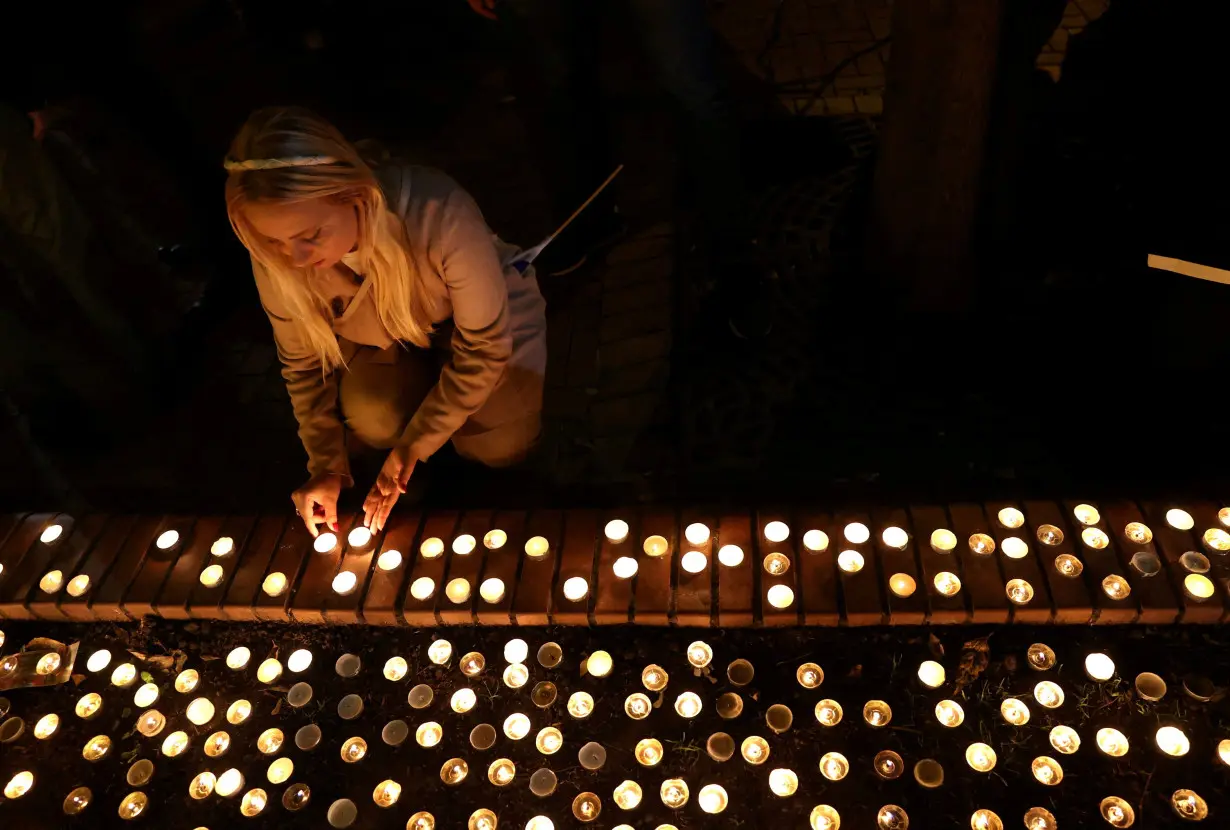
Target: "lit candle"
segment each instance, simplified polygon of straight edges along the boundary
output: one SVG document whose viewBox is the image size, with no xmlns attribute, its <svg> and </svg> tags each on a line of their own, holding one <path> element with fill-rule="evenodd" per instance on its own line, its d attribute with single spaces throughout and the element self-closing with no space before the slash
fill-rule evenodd
<svg viewBox="0 0 1230 830">
<path fill-rule="evenodd" d="M 892 716 L 892 712 L 891 708 L 887 702 L 880 700 L 871 700 L 866 703 L 863 709 L 863 716 L 866 723 L 873 727 L 882 727 L 887 725 L 891 720 Z"/>
<path fill-rule="evenodd" d="M 1078 504 L 1073 510 L 1073 515 L 1080 524 L 1087 526 L 1097 524 L 1101 519 L 1099 511 L 1091 505 L 1087 504 Z"/>
<path fill-rule="evenodd" d="M 252 817 L 258 815 L 264 810 L 268 799 L 266 791 L 260 788 L 254 788 L 245 793 L 241 800 L 240 807 L 241 816 Z"/>
<path fill-rule="evenodd" d="M 588 582 L 583 577 L 576 576 L 568 578 L 564 581 L 562 591 L 564 598 L 569 601 L 577 602 L 585 598 L 589 591 Z"/>
<path fill-rule="evenodd" d="M 1184 576 L 1183 586 L 1185 594 L 1190 598 L 1196 601 L 1202 601 L 1211 598 L 1215 592 L 1215 587 L 1212 581 L 1202 574 L 1198 573 L 1190 573 Z"/>
<path fill-rule="evenodd" d="M 161 733 L 165 726 L 166 720 L 164 715 L 158 711 L 151 709 L 141 715 L 137 723 L 137 729 L 144 737 L 154 737 Z"/>
<path fill-rule="evenodd" d="M 250 716 L 252 708 L 250 702 L 244 699 L 238 699 L 231 704 L 227 711 L 227 720 L 230 724 L 235 725 L 241 724 Z"/>
<path fill-rule="evenodd" d="M 655 739 L 650 738 L 640 740 L 636 745 L 634 749 L 634 755 L 636 759 L 642 766 L 651 767 L 655 766 L 663 759 L 663 748 L 661 743 Z"/>
<path fill-rule="evenodd" d="M 63 531 L 63 525 L 54 523 L 44 528 L 40 535 L 40 541 L 44 544 L 51 544 L 58 540 L 61 536 Z"/>
<path fill-rule="evenodd" d="M 904 766 L 901 756 L 896 752 L 889 750 L 883 750 L 876 754 L 873 760 L 873 767 L 880 778 L 887 780 L 894 780 L 902 774 Z"/>
<path fill-rule="evenodd" d="M 770 747 L 766 740 L 761 737 L 753 735 L 745 738 L 740 747 L 740 751 L 743 758 L 746 762 L 752 765 L 760 765 L 767 761 L 770 754 Z"/>
<path fill-rule="evenodd" d="M 1038 527 L 1036 535 L 1039 542 L 1048 546 L 1057 546 L 1062 543 L 1065 537 L 1063 531 L 1058 527 L 1051 524 L 1043 524 Z"/>
<path fill-rule="evenodd" d="M 1032 586 L 1027 580 L 1016 578 L 1007 582 L 1005 588 L 1007 597 L 1013 604 L 1020 605 L 1026 605 L 1034 598 L 1034 590 Z"/>
<path fill-rule="evenodd" d="M 34 727 L 33 733 L 35 738 L 41 740 L 45 740 L 51 738 L 58 729 L 60 720 L 58 714 L 50 713 L 41 717 Z"/>
<path fill-rule="evenodd" d="M 1135 816 L 1133 808 L 1122 798 L 1112 796 L 1103 799 L 1100 803 L 1099 810 L 1105 821 L 1113 827 L 1118 828 L 1128 828 L 1134 824 Z"/>
<path fill-rule="evenodd" d="M 349 827 L 355 820 L 357 816 L 357 807 L 350 799 L 338 799 L 331 804 L 326 814 L 327 819 L 331 827 L 342 829 Z"/>
<path fill-rule="evenodd" d="M 678 810 L 687 804 L 690 794 L 688 786 L 684 780 L 675 778 L 664 780 L 660 788 L 660 796 L 663 804 L 670 809 Z"/>
<path fill-rule="evenodd" d="M 930 660 L 921 662 L 917 674 L 920 681 L 924 686 L 934 689 L 940 687 L 946 681 L 946 673 L 943 666 L 937 662 Z"/>
<path fill-rule="evenodd" d="M 684 535 L 686 540 L 693 545 L 700 546 L 708 543 L 711 539 L 711 529 L 706 525 L 700 522 L 696 522 L 688 525 L 685 529 Z"/>
<path fill-rule="evenodd" d="M 710 735 L 706 743 L 706 753 L 714 760 L 720 762 L 726 762 L 733 756 L 735 748 L 734 740 L 729 734 L 722 732 L 717 732 Z"/>
<path fill-rule="evenodd" d="M 437 639 L 430 644 L 427 652 L 429 660 L 434 664 L 439 665 L 446 665 L 452 657 L 452 647 L 449 641 L 442 639 Z M 399 671 L 405 662 L 402 658 L 398 657 L 386 662 L 386 671 L 390 663 L 394 660 L 401 661 L 394 664 Z M 398 679 L 406 673 L 402 670 L 400 674 L 396 679 Z"/>
<path fill-rule="evenodd" d="M 317 536 L 313 543 L 313 547 L 316 552 L 322 554 L 332 552 L 337 546 L 337 538 L 335 534 L 330 532 L 325 532 Z"/>
<path fill-rule="evenodd" d="M 1165 726 L 1158 729 L 1155 736 L 1156 745 L 1161 752 L 1172 757 L 1179 757 L 1187 754 L 1190 750 L 1190 742 L 1186 735 L 1178 728 L 1171 726 Z"/>
<path fill-rule="evenodd" d="M 530 730 L 531 726 L 531 722 L 527 715 L 520 713 L 513 713 L 506 718 L 503 725 L 504 734 L 511 740 L 519 740 L 524 738 Z"/>
<path fill-rule="evenodd" d="M 211 758 L 223 756 L 228 750 L 231 742 L 228 734 L 224 731 L 216 731 L 209 736 L 206 740 L 203 749 L 206 756 Z"/>
<path fill-rule="evenodd" d="M 1153 534 L 1150 528 L 1146 525 L 1140 522 L 1131 522 L 1126 525 L 1124 533 L 1126 538 L 1130 541 L 1137 544 L 1147 544 L 1151 542 L 1153 538 Z"/>
<path fill-rule="evenodd" d="M 1077 732 L 1070 727 L 1063 725 L 1057 725 L 1050 730 L 1049 737 L 1049 742 L 1055 750 L 1063 754 L 1073 754 L 1079 749 L 1081 741 Z"/>
<path fill-rule="evenodd" d="M 1092 680 L 1101 682 L 1111 679 L 1115 671 L 1114 661 L 1108 656 L 1102 653 L 1090 653 L 1085 660 L 1085 673 Z"/>
<path fill-rule="evenodd" d="M 1116 600 L 1122 600 L 1129 596 L 1131 592 L 1130 586 L 1126 579 L 1113 573 L 1102 580 L 1102 587 L 1105 594 L 1110 598 Z"/>
<path fill-rule="evenodd" d="M 930 542 L 932 549 L 939 553 L 950 553 L 955 549 L 957 541 L 955 534 L 950 530 L 941 528 L 933 531 L 930 537 Z"/>
<path fill-rule="evenodd" d="M 829 537 L 824 531 L 817 529 L 811 529 L 806 532 L 803 537 L 803 544 L 806 549 L 813 553 L 817 553 L 825 551 L 828 547 L 829 543 Z"/>
<path fill-rule="evenodd" d="M 593 771 L 602 768 L 606 762 L 607 754 L 605 749 L 599 744 L 595 742 L 589 742 L 582 746 L 578 753 L 578 760 L 582 767 L 588 770 Z"/>
<path fill-rule="evenodd" d="M 919 760 L 915 765 L 913 775 L 919 785 L 927 789 L 935 789 L 941 786 L 944 780 L 944 770 L 942 765 L 933 759 L 928 759 Z"/>
<path fill-rule="evenodd" d="M 1057 572 L 1062 576 L 1070 578 L 1075 578 L 1080 576 L 1083 572 L 1084 566 L 1080 559 L 1073 555 L 1069 554 L 1059 554 L 1054 561 L 1054 566 Z"/>
<path fill-rule="evenodd" d="M 400 567 L 403 561 L 403 557 L 399 550 L 393 549 L 382 551 L 377 558 L 377 568 L 382 571 L 388 572 Z"/>
<path fill-rule="evenodd" d="M 552 669 L 559 665 L 562 660 L 563 650 L 556 642 L 548 642 L 539 647 L 537 654 L 537 659 L 539 663 L 543 668 Z"/>
<path fill-rule="evenodd" d="M 857 551 L 853 550 L 844 550 L 838 556 L 837 563 L 839 568 L 844 572 L 849 573 L 857 573 L 863 569 L 865 562 L 863 555 Z"/>
<path fill-rule="evenodd" d="M 63 812 L 67 815 L 78 815 L 83 812 L 92 800 L 92 791 L 87 787 L 77 787 L 71 791 L 66 797 L 62 806 Z"/>
<path fill-rule="evenodd" d="M 881 807 L 877 813 L 877 830 L 907 830 L 909 823 L 908 815 L 904 809 L 897 805 L 889 804 Z"/>
<path fill-rule="evenodd" d="M 1003 830 L 1003 825 L 1002 821 L 997 814 L 988 809 L 978 809 L 971 816 L 970 826 L 972 830 Z"/>
<path fill-rule="evenodd" d="M 790 729 L 793 721 L 793 715 L 790 708 L 782 704 L 775 704 L 770 706 L 766 712 L 766 723 L 770 729 L 776 734 L 783 734 Z"/>
<path fill-rule="evenodd" d="M 745 556 L 743 550 L 739 546 L 731 544 L 721 546 L 718 552 L 718 559 L 721 565 L 732 568 L 737 567 L 743 563 Z"/>
<path fill-rule="evenodd" d="M 996 753 L 989 745 L 976 741 L 968 746 L 965 753 L 967 764 L 977 772 L 988 772 L 995 768 L 997 758 Z"/>
<path fill-rule="evenodd" d="M 540 754 L 547 755 L 555 754 L 562 746 L 562 733 L 557 727 L 545 727 L 537 733 L 535 740 L 535 745 Z"/>
<path fill-rule="evenodd" d="M 1025 814 L 1024 819 L 1026 830 L 1058 830 L 1057 822 L 1053 814 L 1044 808 L 1038 807 L 1032 807 Z"/>
<path fill-rule="evenodd" d="M 1218 519 L 1223 526 L 1230 527 L 1230 507 L 1222 507 L 1218 513 Z"/>
<path fill-rule="evenodd" d="M 840 815 L 837 810 L 829 805 L 822 804 L 814 807 L 809 816 L 809 825 L 812 830 L 839 830 L 840 824 Z"/>
<path fill-rule="evenodd" d="M 267 684 L 271 684 L 279 679 L 282 673 L 282 665 L 276 658 L 267 658 L 258 666 L 257 673 L 257 679 L 261 682 Z"/>
<path fill-rule="evenodd" d="M 1099 528 L 1093 527 L 1088 527 L 1082 530 L 1081 535 L 1083 541 L 1085 545 L 1093 549 L 1098 550 L 1105 549 L 1109 544 L 1109 538 L 1107 534 Z"/>
<path fill-rule="evenodd" d="M 28 771 L 20 771 L 10 778 L 3 791 L 5 798 L 12 799 L 22 798 L 33 787 L 34 781 L 34 776 L 32 772 Z"/>
<path fill-rule="evenodd" d="M 640 568 L 635 558 L 624 556 L 616 559 L 612 566 L 612 571 L 617 578 L 622 580 L 629 579 L 637 573 Z"/>
<path fill-rule="evenodd" d="M 420 601 L 424 601 L 430 598 L 434 594 L 436 586 L 435 580 L 429 577 L 419 577 L 412 582 L 410 588 L 410 593 L 413 599 Z"/>
<path fill-rule="evenodd" d="M 1055 652 L 1049 646 L 1039 643 L 1034 643 L 1027 650 L 1027 661 L 1031 667 L 1036 670 L 1042 671 L 1051 669 L 1055 665 L 1056 657 Z"/>
<path fill-rule="evenodd" d="M 554 772 L 548 768 L 543 768 L 536 770 L 530 777 L 530 789 L 533 794 L 539 797 L 546 797 L 550 795 L 555 791 L 557 784 L 557 778 Z"/>
<path fill-rule="evenodd" d="M 284 742 L 284 733 L 279 728 L 270 728 L 263 731 L 257 740 L 256 745 L 260 753 L 267 755 L 277 754 Z"/>
<path fill-rule="evenodd" d="M 582 792 L 575 797 L 572 803 L 572 813 L 577 820 L 584 823 L 590 822 L 597 818 L 601 811 L 601 801 L 593 792 Z"/>
<path fill-rule="evenodd" d="M 630 531 L 628 523 L 621 519 L 615 519 L 606 523 L 604 530 L 605 537 L 613 543 L 620 543 L 626 539 Z"/>
<path fill-rule="evenodd" d="M 161 695 L 158 686 L 153 683 L 147 683 L 139 687 L 133 698 L 134 705 L 142 709 L 147 708 L 155 704 Z"/>
<path fill-rule="evenodd" d="M 1062 688 L 1050 681 L 1043 681 L 1035 685 L 1034 692 L 1035 699 L 1042 707 L 1050 709 L 1054 709 L 1062 706 L 1065 698 Z"/>
<path fill-rule="evenodd" d="M 729 798 L 725 789 L 718 784 L 710 784 L 702 787 L 698 794 L 698 803 L 702 811 L 708 814 L 718 814 L 724 811 L 729 803 Z"/>
<path fill-rule="evenodd" d="M 63 585 L 63 572 L 57 569 L 48 572 L 40 579 L 39 586 L 44 593 L 53 594 L 59 591 Z"/>
<path fill-rule="evenodd" d="M 586 660 L 585 665 L 590 675 L 596 677 L 606 677 L 612 671 L 613 661 L 610 654 L 607 651 L 599 650 L 592 653 Z"/>
<path fill-rule="evenodd" d="M 647 690 L 656 692 L 664 689 L 669 681 L 669 675 L 659 666 L 655 664 L 650 664 L 643 669 L 641 676 L 642 683 Z"/>
<path fill-rule="evenodd" d="M 1172 809 L 1180 818 L 1191 821 L 1201 821 L 1208 817 L 1208 806 L 1203 798 L 1190 789 L 1178 789 L 1171 795 L 1171 803 Z"/>
<path fill-rule="evenodd" d="M 468 775 L 468 764 L 464 759 L 458 758 L 452 758 L 445 762 L 440 771 L 440 777 L 443 782 L 448 785 L 456 785 L 461 783 Z"/>
<path fill-rule="evenodd" d="M 238 671 L 242 669 L 246 668 L 248 660 L 252 659 L 252 651 L 245 646 L 240 646 L 230 650 L 226 656 L 226 668 Z"/>
<path fill-rule="evenodd" d="M 165 551 L 169 550 L 175 546 L 179 541 L 180 537 L 178 532 L 174 530 L 168 530 L 161 533 L 157 538 L 155 543 L 158 549 Z"/>
<path fill-rule="evenodd" d="M 616 787 L 613 792 L 613 799 L 619 808 L 625 810 L 631 810 L 637 807 L 641 802 L 643 794 L 642 789 L 635 781 L 625 780 Z"/>
<path fill-rule="evenodd" d="M 1000 524 L 1004 527 L 1010 529 L 1016 529 L 1022 527 L 1024 523 L 1024 517 L 1022 513 L 1019 509 L 1012 507 L 1006 507 L 998 510 L 997 517 Z"/>
<path fill-rule="evenodd" d="M 421 746 L 425 748 L 430 748 L 436 746 L 440 741 L 442 737 L 442 728 L 439 723 L 429 721 L 418 726 L 416 730 L 416 742 Z"/>
<path fill-rule="evenodd" d="M 830 699 L 825 699 L 820 701 L 816 704 L 814 712 L 817 720 L 822 726 L 830 727 L 835 726 L 841 721 L 843 714 L 842 708 L 837 701 Z"/>
<path fill-rule="evenodd" d="M 970 549 L 975 556 L 988 556 L 994 553 L 996 546 L 995 541 L 988 534 L 977 533 L 970 536 L 968 542 Z"/>
<path fill-rule="evenodd" d="M 651 710 L 651 702 L 647 696 L 638 692 L 630 695 L 625 699 L 624 708 L 626 715 L 634 720 L 641 720 L 648 716 Z"/>
<path fill-rule="evenodd" d="M 486 548 L 490 550 L 497 550 L 502 548 L 507 542 L 507 533 L 501 529 L 496 528 L 487 532 L 483 538 L 483 543 Z"/>
<path fill-rule="evenodd" d="M 960 704 L 952 700 L 942 700 L 936 704 L 935 713 L 937 719 L 940 724 L 945 727 L 954 728 L 961 725 L 964 720 L 964 712 Z"/>
<path fill-rule="evenodd" d="M 522 664 L 518 663 L 514 663 L 507 666 L 504 671 L 502 677 L 503 682 L 508 688 L 517 689 L 523 687 L 528 680 L 528 668 Z"/>
<path fill-rule="evenodd" d="M 771 770 L 769 777 L 770 790 L 779 797 L 788 797 L 794 795 L 798 787 L 798 775 L 789 769 L 782 768 Z"/>
<path fill-rule="evenodd" d="M 646 538 L 643 544 L 642 548 L 646 555 L 652 558 L 657 558 L 663 556 L 669 552 L 669 545 L 668 540 L 659 535 L 653 535 Z"/>
<path fill-rule="evenodd" d="M 308 804 L 310 800 L 311 792 L 310 788 L 305 784 L 292 784 L 284 793 L 282 799 L 282 804 L 285 809 L 292 812 L 298 811 Z M 430 828 L 423 828 L 423 830 L 430 830 Z"/>
<path fill-rule="evenodd" d="M 739 716 L 743 709 L 743 705 L 742 698 L 736 693 L 728 692 L 719 696 L 715 706 L 720 717 L 728 720 L 733 719 Z"/>
<path fill-rule="evenodd" d="M 365 757 L 368 746 L 366 741 L 359 737 L 353 737 L 348 739 L 343 743 L 340 753 L 342 760 L 347 763 L 355 763 L 361 760 Z"/>
<path fill-rule="evenodd" d="M 234 551 L 234 541 L 232 537 L 226 536 L 215 539 L 210 548 L 211 555 L 217 557 L 224 557 L 230 554 Z"/>
<path fill-rule="evenodd" d="M 1032 761 L 1031 770 L 1036 780 L 1043 785 L 1052 786 L 1057 785 L 1063 780 L 1063 771 L 1061 766 L 1055 759 L 1045 756 L 1039 756 Z"/>
<path fill-rule="evenodd" d="M 123 663 L 115 668 L 111 675 L 111 684 L 120 687 L 126 687 L 132 684 L 137 676 L 137 671 L 135 666 L 131 663 Z"/>
<path fill-rule="evenodd" d="M 916 580 L 910 575 L 903 573 L 896 573 L 891 576 L 889 580 L 889 588 L 894 595 L 905 598 L 913 595 L 917 588 Z"/>
<path fill-rule="evenodd" d="M 539 708 L 546 708 L 553 704 L 557 696 L 557 687 L 552 683 L 548 681 L 541 681 L 536 683 L 531 692 L 531 701 Z"/>
<path fill-rule="evenodd" d="M 575 692 L 569 698 L 567 702 L 567 710 L 572 717 L 578 719 L 583 719 L 588 717 L 592 713 L 594 706 L 594 701 L 591 695 L 585 692 Z"/>
<path fill-rule="evenodd" d="M 83 748 L 82 755 L 85 760 L 92 762 L 97 762 L 106 756 L 109 752 L 112 745 L 112 741 L 109 736 L 103 735 L 99 735 L 90 739 Z"/>
<path fill-rule="evenodd" d="M 215 587 L 221 583 L 225 574 L 224 568 L 220 565 L 216 564 L 212 564 L 203 569 L 198 579 L 202 585 L 208 587 Z"/>
<path fill-rule="evenodd" d="M 827 752 L 821 758 L 819 764 L 820 773 L 829 781 L 841 781 L 849 772 L 849 763 L 845 756 L 836 752 Z"/>
<path fill-rule="evenodd" d="M 222 797 L 230 797 L 236 794 L 244 785 L 245 780 L 243 775 L 238 769 L 232 768 L 222 773 L 217 779 L 214 790 L 216 794 Z"/>
<path fill-rule="evenodd" d="M 764 570 L 771 575 L 780 575 L 784 574 L 789 570 L 790 564 L 789 558 L 780 552 L 772 552 L 767 555 L 763 561 Z"/>
<path fill-rule="evenodd" d="M 215 714 L 215 707 L 210 701 L 204 698 L 195 698 L 188 706 L 186 710 L 186 715 L 189 721 L 195 725 L 202 726 L 208 723 L 212 720 Z"/>
<path fill-rule="evenodd" d="M 1001 714 L 1006 722 L 1015 726 L 1022 726 L 1028 723 L 1030 719 L 1030 712 L 1028 706 L 1020 700 L 1013 698 L 1006 698 L 1001 705 Z"/>
<path fill-rule="evenodd" d="M 945 596 L 954 596 L 961 591 L 961 580 L 953 573 L 945 571 L 937 572 L 932 582 L 938 594 Z"/>
<path fill-rule="evenodd" d="M 466 688 L 461 688 L 454 692 L 451 698 L 450 705 L 453 711 L 459 713 L 465 713 L 470 711 L 476 703 L 477 698 L 473 690 Z"/>
<path fill-rule="evenodd" d="M 1007 537 L 1001 541 L 1001 549 L 1005 556 L 1012 559 L 1022 559 L 1028 555 L 1028 546 L 1026 542 L 1018 537 Z"/>
<path fill-rule="evenodd" d="M 794 601 L 794 592 L 789 586 L 781 584 L 775 584 L 768 588 L 766 595 L 769 604 L 775 608 L 781 609 L 790 607 Z"/>
<path fill-rule="evenodd" d="M 87 660 L 87 670 L 92 673 L 96 673 L 101 671 L 107 667 L 110 663 L 112 655 L 109 650 L 101 649 L 93 652 Z M 4 643 L 0 638 L 0 646 Z"/>
<path fill-rule="evenodd" d="M 789 528 L 783 521 L 770 521 L 765 526 L 763 531 L 765 539 L 776 544 L 785 541 L 789 536 Z"/>
<path fill-rule="evenodd" d="M 708 564 L 708 560 L 704 553 L 699 551 L 687 551 L 680 560 L 680 567 L 686 572 L 692 574 L 696 574 L 704 571 Z"/>
<path fill-rule="evenodd" d="M 454 539 L 451 546 L 453 553 L 460 556 L 466 556 L 473 552 L 477 545 L 477 541 L 474 536 L 467 534 L 462 534 Z"/>
<path fill-rule="evenodd" d="M 120 803 L 118 810 L 118 814 L 122 820 L 132 820 L 138 818 L 145 810 L 148 805 L 148 797 L 144 792 L 138 791 L 134 791 L 126 796 Z"/>
<path fill-rule="evenodd" d="M 461 604 L 466 602 L 470 599 L 471 589 L 468 579 L 458 577 L 451 580 L 445 585 L 445 595 L 453 604 Z"/>
<path fill-rule="evenodd" d="M 399 681 L 405 677 L 409 667 L 407 661 L 403 658 L 399 656 L 395 656 L 388 659 L 384 665 L 382 671 L 383 675 L 387 680 L 395 682 Z"/>
<path fill-rule="evenodd" d="M 378 784 L 373 791 L 373 802 L 379 807 L 385 808 L 393 806 L 399 799 L 402 788 L 400 784 L 390 779 L 386 779 Z"/>
<path fill-rule="evenodd" d="M 1129 744 L 1125 735 L 1117 729 L 1106 727 L 1098 730 L 1096 734 L 1096 742 L 1100 750 L 1105 754 L 1112 757 L 1121 757 L 1126 754 L 1129 748 Z"/>
<path fill-rule="evenodd" d="M 525 552 L 531 559 L 539 559 L 545 557 L 549 552 L 550 548 L 548 540 L 541 536 L 535 536 L 526 541 L 524 548 Z"/>
<path fill-rule="evenodd" d="M 700 669 L 709 665 L 713 657 L 713 652 L 711 647 L 703 641 L 695 641 L 689 645 L 687 652 L 687 657 L 690 664 L 695 668 Z"/>
<path fill-rule="evenodd" d="M 702 706 L 701 700 L 699 696 L 692 692 L 684 692 L 677 697 L 674 705 L 677 713 L 682 717 L 688 719 L 694 718 L 700 713 Z"/>
<path fill-rule="evenodd" d="M 353 572 L 347 571 L 340 571 L 334 578 L 332 582 L 332 590 L 338 595 L 343 596 L 348 595 L 354 591 L 357 586 L 357 576 Z"/>
<path fill-rule="evenodd" d="M 262 583 L 262 589 L 265 594 L 271 597 L 277 597 L 282 595 L 286 591 L 288 584 L 288 580 L 285 574 L 279 571 L 275 571 L 267 575 Z"/>
<path fill-rule="evenodd" d="M 350 530 L 347 537 L 347 540 L 350 547 L 356 549 L 365 549 L 370 543 L 373 536 L 371 530 L 367 527 L 360 525 Z"/>
<path fill-rule="evenodd" d="M 189 794 L 192 799 L 197 800 L 201 800 L 206 798 L 214 792 L 216 785 L 216 776 L 212 773 L 208 771 L 202 771 L 191 780 L 189 786 Z"/>
<path fill-rule="evenodd" d="M 500 602 L 503 598 L 505 594 L 505 585 L 502 579 L 492 577 L 484 580 L 480 585 L 479 590 L 479 594 L 483 601 L 493 604 Z"/>
</svg>

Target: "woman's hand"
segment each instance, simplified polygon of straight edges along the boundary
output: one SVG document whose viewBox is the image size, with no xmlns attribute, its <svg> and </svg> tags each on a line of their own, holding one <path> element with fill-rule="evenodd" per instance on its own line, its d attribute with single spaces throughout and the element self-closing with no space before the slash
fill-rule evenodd
<svg viewBox="0 0 1230 830">
<path fill-rule="evenodd" d="M 400 495 L 404 493 L 417 461 L 411 456 L 408 448 L 398 447 L 391 451 L 364 503 L 365 523 L 374 533 L 383 530 L 385 523 Z"/>
<path fill-rule="evenodd" d="M 342 484 L 342 477 L 336 474 L 326 473 L 315 476 L 292 494 L 292 500 L 298 513 L 314 538 L 320 533 L 317 524 L 324 524 L 336 533 L 338 529 L 337 520 L 337 504 Z"/>
</svg>

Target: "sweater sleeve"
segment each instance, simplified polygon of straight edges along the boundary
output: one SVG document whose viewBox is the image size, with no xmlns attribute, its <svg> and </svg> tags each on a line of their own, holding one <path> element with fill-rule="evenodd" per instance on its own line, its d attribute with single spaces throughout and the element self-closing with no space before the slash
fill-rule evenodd
<svg viewBox="0 0 1230 830">
<path fill-rule="evenodd" d="M 343 425 L 340 414 L 338 372 L 323 373 L 320 359 L 305 339 L 300 336 L 293 322 L 273 299 L 268 279 L 259 263 L 253 261 L 253 268 L 263 307 L 270 321 L 279 358 L 294 414 L 299 426 L 298 433 L 308 456 L 308 472 L 312 476 L 330 473 L 342 476 L 347 487 L 352 483 Z"/>
<path fill-rule="evenodd" d="M 413 457 L 424 461 L 437 451 L 489 398 L 512 355 L 513 341 L 509 315 L 508 290 L 492 234 L 473 199 L 459 187 L 448 196 L 441 210 L 438 227 L 428 243 L 428 255 L 443 276 L 452 306 L 454 327 L 449 358 L 435 384 L 405 428 L 401 443 L 409 447 Z"/>
</svg>

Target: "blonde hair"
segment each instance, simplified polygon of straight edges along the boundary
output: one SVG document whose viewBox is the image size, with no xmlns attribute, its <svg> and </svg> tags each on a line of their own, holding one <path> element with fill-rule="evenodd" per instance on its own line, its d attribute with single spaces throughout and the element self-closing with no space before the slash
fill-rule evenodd
<svg viewBox="0 0 1230 830">
<path fill-rule="evenodd" d="M 403 220 L 388 208 L 384 194 L 366 159 L 336 128 L 309 110 L 295 107 L 269 107 L 254 112 L 234 138 L 227 159 L 226 206 L 233 229 L 258 264 L 268 272 L 274 292 L 301 335 L 319 357 L 325 373 L 344 364 L 341 349 L 330 323 L 329 299 L 317 290 L 309 268 L 294 267 L 278 252 L 270 249 L 248 224 L 243 209 L 248 203 L 290 203 L 320 197 L 340 197 L 356 205 L 358 216 L 358 261 L 364 277 L 369 280 L 378 318 L 394 339 L 427 348 L 431 329 L 415 269 L 411 266 Z"/>
</svg>

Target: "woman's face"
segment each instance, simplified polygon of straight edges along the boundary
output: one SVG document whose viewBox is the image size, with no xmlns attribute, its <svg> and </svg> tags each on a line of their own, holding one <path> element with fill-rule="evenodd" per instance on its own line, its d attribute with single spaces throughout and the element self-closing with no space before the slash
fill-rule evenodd
<svg viewBox="0 0 1230 830">
<path fill-rule="evenodd" d="M 358 209 L 352 200 L 341 200 L 336 197 L 318 197 L 290 203 L 258 202 L 248 204 L 244 209 L 244 213 L 253 231 L 260 236 L 269 247 L 283 256 L 295 267 L 329 268 L 337 264 L 342 256 L 356 248 L 358 240 Z"/>
</svg>

